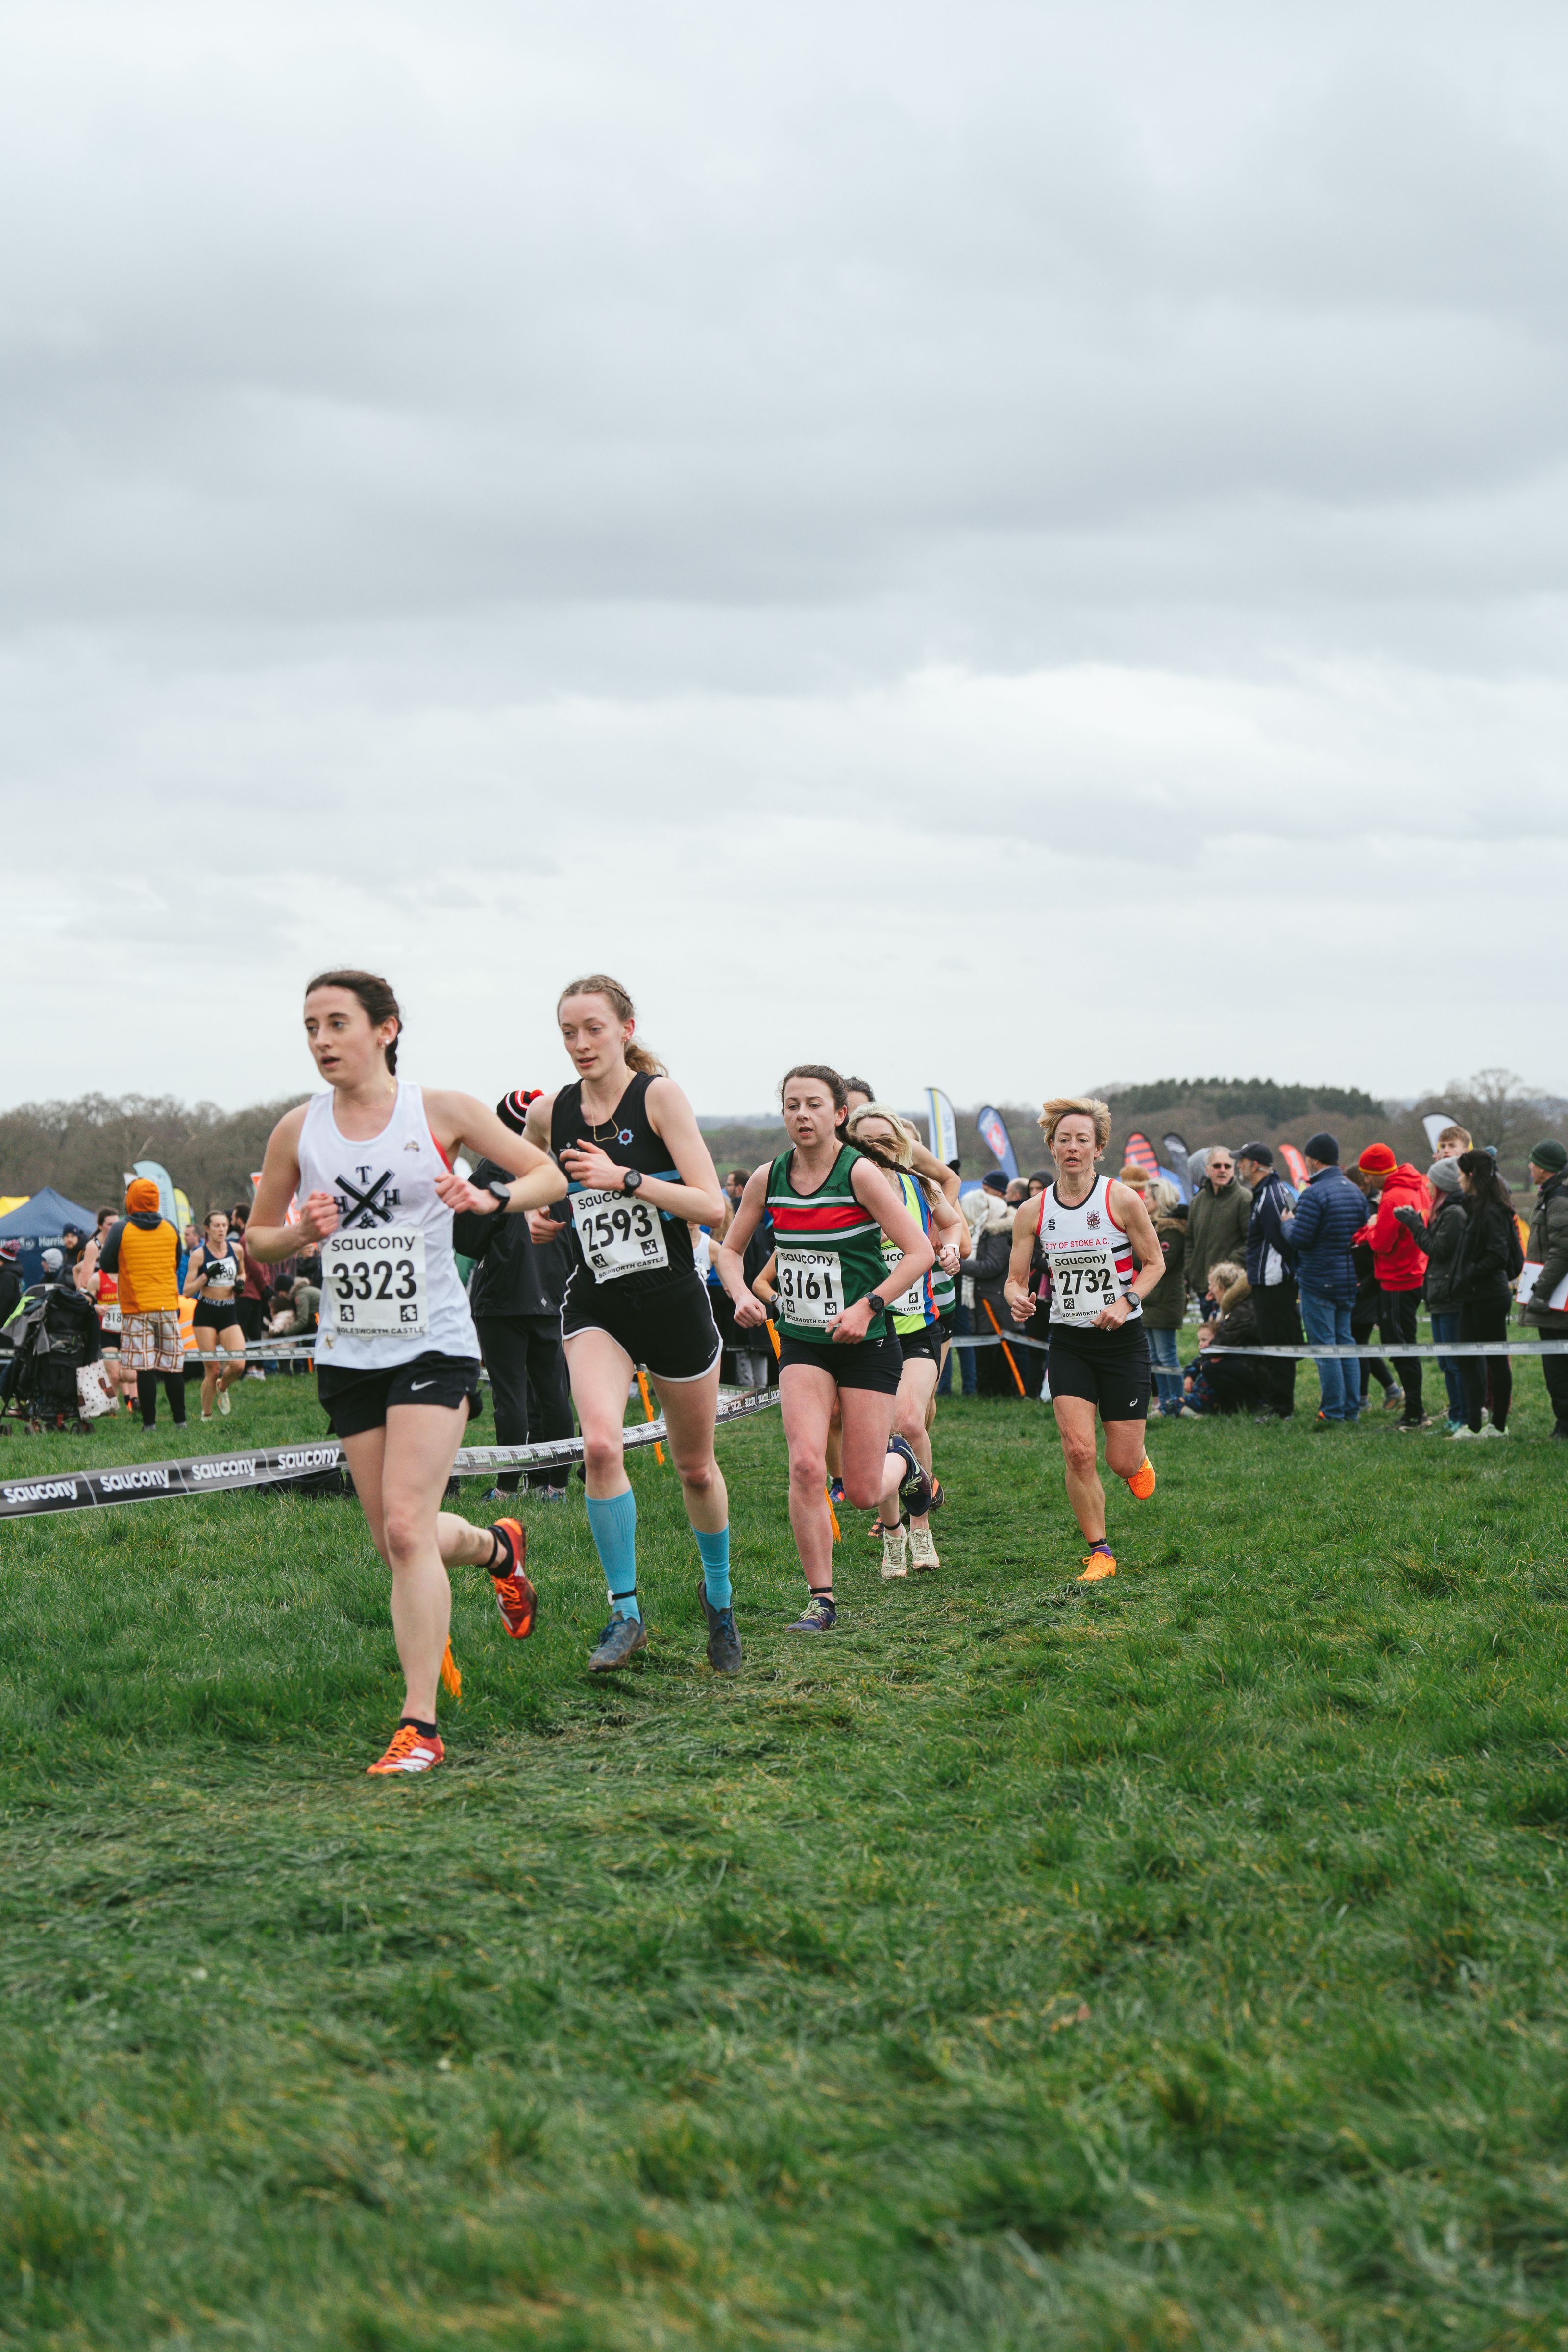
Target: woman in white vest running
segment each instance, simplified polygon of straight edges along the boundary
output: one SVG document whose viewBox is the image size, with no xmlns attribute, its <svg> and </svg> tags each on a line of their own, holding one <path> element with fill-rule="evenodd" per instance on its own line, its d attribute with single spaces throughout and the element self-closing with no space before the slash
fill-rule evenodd
<svg viewBox="0 0 1568 2352">
<path fill-rule="evenodd" d="M 1028 1286 L 1036 1241 L 1047 1264 L 1040 1292 L 1049 1298 L 1048 1382 L 1062 1447 L 1068 1496 L 1089 1549 L 1079 1581 L 1094 1581 L 1115 1575 L 1116 1562 L 1107 1540 L 1105 1496 L 1096 1464 L 1095 1412 L 1104 1425 L 1106 1467 L 1126 1482 L 1134 1499 L 1148 1500 L 1157 1482 L 1144 1445 L 1152 1370 L 1141 1302 L 1163 1276 L 1163 1255 L 1144 1203 L 1134 1189 L 1095 1171 L 1110 1135 L 1110 1111 L 1099 1098 L 1056 1098 L 1045 1104 L 1039 1122 L 1058 1173 L 1044 1192 L 1021 1203 L 1016 1214 L 1006 1295 L 1016 1322 L 1030 1320 L 1037 1303 Z"/>
<path fill-rule="evenodd" d="M 320 1241 L 323 1286 L 315 1357 L 319 1395 L 343 1451 L 377 1550 L 390 1571 L 393 1628 L 407 1685 L 399 1727 L 371 1774 L 419 1774 L 444 1760 L 436 1722 L 437 1682 L 447 1653 L 450 1611 L 449 1567 L 462 1563 L 489 1571 L 507 1632 L 519 1639 L 531 1632 L 536 1595 L 524 1571 L 525 1531 L 512 1519 L 488 1529 L 439 1508 L 480 1371 L 479 1343 L 451 1245 L 453 1213 L 528 1212 L 561 1196 L 565 1181 L 543 1153 L 504 1128 L 493 1111 L 465 1093 L 425 1088 L 395 1076 L 402 1015 L 387 982 L 365 971 L 322 973 L 307 989 L 303 1013 L 309 1047 L 329 1088 L 285 1115 L 269 1138 L 245 1246 L 255 1258 L 275 1264 Z M 521 1181 L 479 1191 L 452 1170 L 459 1145 L 508 1169 Z"/>
</svg>

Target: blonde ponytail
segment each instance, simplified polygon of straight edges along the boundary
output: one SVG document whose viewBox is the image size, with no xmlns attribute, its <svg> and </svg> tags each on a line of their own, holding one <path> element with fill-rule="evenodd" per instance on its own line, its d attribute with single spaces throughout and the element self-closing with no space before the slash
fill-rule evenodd
<svg viewBox="0 0 1568 2352">
<path fill-rule="evenodd" d="M 562 990 L 557 1001 L 557 1010 L 567 998 L 582 994 L 597 994 L 605 998 L 620 1022 L 635 1021 L 635 1006 L 629 993 L 619 982 L 605 973 L 595 973 L 575 980 Z M 625 1046 L 625 1059 L 634 1073 L 662 1076 L 668 1071 L 649 1048 L 634 1036 Z"/>
</svg>

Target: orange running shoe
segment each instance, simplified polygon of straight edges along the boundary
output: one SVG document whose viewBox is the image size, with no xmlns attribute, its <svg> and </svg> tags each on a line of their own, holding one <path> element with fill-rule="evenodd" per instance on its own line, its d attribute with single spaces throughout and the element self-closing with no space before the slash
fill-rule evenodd
<svg viewBox="0 0 1568 2352">
<path fill-rule="evenodd" d="M 423 1773 L 444 1761 L 444 1748 L 438 1734 L 426 1738 L 413 1724 L 400 1724 L 383 1757 L 366 1769 L 369 1776 Z"/>
<path fill-rule="evenodd" d="M 537 1601 L 536 1591 L 524 1570 L 527 1544 L 526 1529 L 519 1520 L 505 1517 L 494 1523 L 492 1531 L 507 1543 L 510 1555 L 510 1566 L 504 1573 L 491 1570 L 498 1607 L 509 1634 L 515 1639 L 528 1638 L 533 1628 Z"/>
<path fill-rule="evenodd" d="M 1149 1499 L 1154 1493 L 1157 1482 L 1155 1469 L 1146 1454 L 1139 1467 L 1126 1482 L 1133 1497 L 1141 1501 Z"/>
<path fill-rule="evenodd" d="M 1116 1561 L 1107 1547 L 1102 1545 L 1095 1548 L 1084 1558 L 1082 1573 L 1077 1581 L 1091 1582 L 1112 1577 L 1118 1572 Z"/>
</svg>

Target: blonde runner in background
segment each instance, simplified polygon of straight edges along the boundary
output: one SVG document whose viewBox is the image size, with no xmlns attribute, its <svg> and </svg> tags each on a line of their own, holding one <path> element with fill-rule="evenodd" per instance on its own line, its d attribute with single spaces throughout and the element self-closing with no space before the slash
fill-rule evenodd
<svg viewBox="0 0 1568 2352">
<path fill-rule="evenodd" d="M 303 1003 L 306 1041 L 328 1089 L 287 1113 L 270 1135 L 245 1244 L 254 1258 L 273 1265 L 321 1242 L 323 1286 L 315 1357 L 320 1397 L 342 1447 L 377 1551 L 392 1574 L 392 1621 L 406 1686 L 398 1728 L 371 1774 L 420 1774 L 444 1760 L 436 1718 L 437 1681 L 447 1645 L 450 1609 L 449 1565 L 488 1570 L 509 1634 L 521 1639 L 531 1632 L 536 1596 L 523 1570 L 526 1534 L 515 1519 L 487 1529 L 439 1508 L 480 1371 L 479 1343 L 452 1250 L 452 1214 L 528 1211 L 558 1197 L 565 1181 L 542 1153 L 504 1127 L 491 1109 L 464 1093 L 423 1088 L 395 1076 L 402 1015 L 387 982 L 368 972 L 337 970 L 310 982 Z M 459 1145 L 514 1172 L 518 1183 L 479 1191 L 451 1169 Z"/>
<path fill-rule="evenodd" d="M 871 1100 L 850 1111 L 846 1129 L 847 1139 L 861 1148 L 871 1147 L 894 1164 L 889 1173 L 910 1215 L 916 1217 L 937 1252 L 933 1265 L 892 1304 L 892 1325 L 900 1343 L 902 1361 L 895 1411 L 894 1429 L 908 1442 L 931 1484 L 931 1500 L 926 1512 L 902 1514 L 896 1496 L 884 1496 L 879 1508 L 883 1579 L 902 1578 L 907 1572 L 906 1550 L 916 1570 L 935 1570 L 941 1564 L 930 1527 L 929 1512 L 942 1501 L 941 1484 L 935 1479 L 928 1419 L 941 1370 L 944 1330 L 933 1287 L 938 1265 L 951 1276 L 959 1263 L 958 1236 L 967 1229 L 961 1213 L 933 1184 L 923 1184 L 912 1172 L 914 1139 L 907 1125 L 891 1107 Z M 890 1268 L 899 1251 L 885 1239 L 882 1253 Z"/>
</svg>

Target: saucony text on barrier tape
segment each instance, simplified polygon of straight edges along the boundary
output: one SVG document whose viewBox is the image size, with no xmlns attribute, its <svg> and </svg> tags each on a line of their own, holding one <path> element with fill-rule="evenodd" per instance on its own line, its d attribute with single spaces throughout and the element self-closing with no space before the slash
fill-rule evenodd
<svg viewBox="0 0 1568 2352">
<path fill-rule="evenodd" d="M 342 1444 L 329 1438 L 319 1443 L 257 1450 L 239 1455 L 186 1457 L 160 1464 L 122 1465 L 99 1471 L 0 1481 L 0 1520 L 76 1509 L 216 1492 L 258 1489 L 344 1466 Z M 584 1442 L 579 1438 L 519 1445 L 460 1449 L 453 1466 L 454 1475 L 487 1475 L 501 1470 L 575 1463 L 583 1459 Z M 721 1402 L 716 1418 L 719 1428 L 780 1403 L 777 1388 L 750 1391 Z M 628 1449 L 650 1444 L 667 1436 L 662 1415 L 650 1423 L 627 1425 L 624 1443 Z"/>
</svg>

